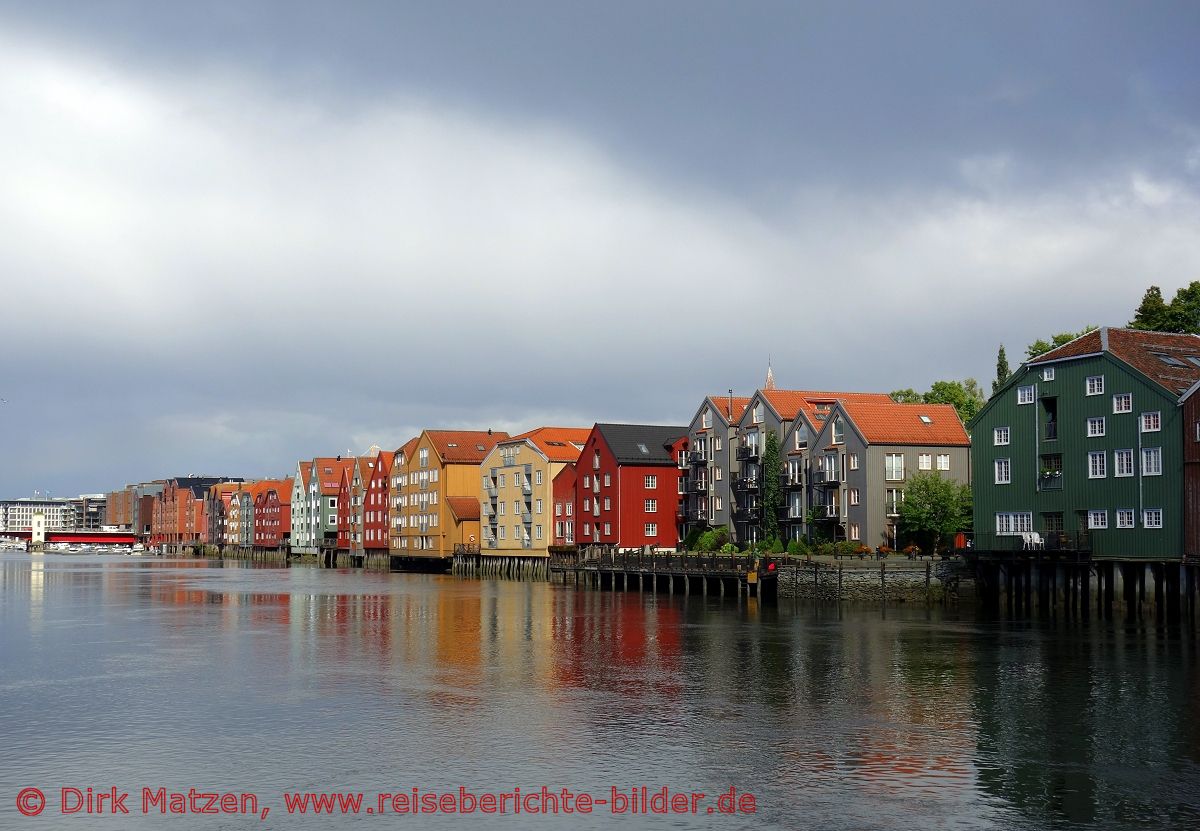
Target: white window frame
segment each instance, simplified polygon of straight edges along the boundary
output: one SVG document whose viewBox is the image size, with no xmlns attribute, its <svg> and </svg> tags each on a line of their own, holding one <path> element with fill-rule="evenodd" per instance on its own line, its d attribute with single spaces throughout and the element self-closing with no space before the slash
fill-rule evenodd
<svg viewBox="0 0 1200 831">
<path fill-rule="evenodd" d="M 1055 368 L 1050 366 L 1042 368 L 1042 381 L 1055 381 Z"/>
<path fill-rule="evenodd" d="M 932 454 L 924 453 L 918 455 L 918 471 L 932 471 L 933 458 Z"/>
<path fill-rule="evenodd" d="M 1087 437 L 1104 437 L 1106 434 L 1106 419 L 1101 415 L 1100 417 L 1088 417 L 1086 424 L 1086 433 Z"/>
<path fill-rule="evenodd" d="M 644 476 L 644 487 L 647 489 L 657 489 L 657 475 L 649 474 Z"/>
<path fill-rule="evenodd" d="M 657 499 L 646 499 L 644 502 L 644 513 L 657 513 Z"/>
<path fill-rule="evenodd" d="M 1088 396 L 1102 395 L 1104 392 L 1104 375 L 1088 376 L 1085 380 L 1085 395 Z"/>
<path fill-rule="evenodd" d="M 1162 476 L 1162 447 L 1144 447 L 1141 454 L 1142 476 Z"/>
<path fill-rule="evenodd" d="M 1006 446 L 1010 444 L 1011 438 L 1011 431 L 1009 426 L 999 426 L 994 428 L 993 433 L 993 446 Z"/>
<path fill-rule="evenodd" d="M 1106 530 L 1108 527 L 1108 514 L 1107 510 L 1088 510 L 1088 530 Z"/>
<path fill-rule="evenodd" d="M 848 454 L 848 468 L 851 470 L 859 470 L 859 457 L 857 453 Z"/>
<path fill-rule="evenodd" d="M 997 536 L 1014 536 L 1019 534 L 1032 532 L 1032 512 L 997 512 L 995 515 Z"/>
<path fill-rule="evenodd" d="M 1113 395 L 1113 414 L 1132 413 L 1132 393 L 1117 393 Z"/>
<path fill-rule="evenodd" d="M 1131 529 L 1135 527 L 1135 513 L 1134 509 L 1117 509 L 1115 512 L 1115 527 L 1118 529 Z"/>
<path fill-rule="evenodd" d="M 936 465 L 936 469 L 940 471 L 949 471 L 951 468 L 951 454 L 937 454 Z"/>
<path fill-rule="evenodd" d="M 644 528 L 645 536 L 648 538 L 652 538 L 657 537 L 657 523 L 645 523 Z"/>
<path fill-rule="evenodd" d="M 1135 468 L 1134 451 L 1131 449 L 1119 449 L 1114 451 L 1113 468 L 1114 466 L 1114 478 L 1122 478 L 1134 476 L 1136 472 Z"/>
<path fill-rule="evenodd" d="M 1161 411 L 1141 412 L 1140 419 L 1140 424 L 1141 432 L 1145 433 L 1150 432 L 1161 432 Z M 1151 423 L 1153 426 L 1146 426 Z"/>
<path fill-rule="evenodd" d="M 1159 508 L 1147 508 L 1143 510 L 1143 527 L 1149 529 L 1159 529 L 1163 528 L 1163 511 Z"/>
<path fill-rule="evenodd" d="M 994 460 L 994 484 L 999 485 L 1004 485 L 1011 484 L 1011 459 L 1007 458 L 999 458 Z"/>
<path fill-rule="evenodd" d="M 904 481 L 905 477 L 905 461 L 903 453 L 889 453 L 885 455 L 885 481 L 894 482 Z M 895 458 L 899 458 L 899 475 L 893 475 L 896 471 L 893 470 L 890 461 Z"/>
<path fill-rule="evenodd" d="M 1107 478 L 1107 454 L 1103 451 L 1092 451 L 1088 453 L 1088 479 L 1102 479 Z"/>
<path fill-rule="evenodd" d="M 1026 405 L 1033 404 L 1035 400 L 1035 387 L 1031 385 L 1027 386 L 1021 386 L 1017 388 L 1017 405 Z"/>
</svg>

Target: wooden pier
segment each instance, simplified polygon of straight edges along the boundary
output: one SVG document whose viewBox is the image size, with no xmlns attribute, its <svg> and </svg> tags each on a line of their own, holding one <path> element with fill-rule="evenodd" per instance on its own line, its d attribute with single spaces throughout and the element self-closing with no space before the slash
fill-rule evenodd
<svg viewBox="0 0 1200 831">
<path fill-rule="evenodd" d="M 658 552 L 645 549 L 624 550 L 582 551 L 577 559 L 554 558 L 549 565 L 549 571 L 574 584 L 612 591 L 664 592 L 669 594 L 744 595 L 766 599 L 776 599 L 778 586 L 778 559 L 762 556 Z"/>
</svg>

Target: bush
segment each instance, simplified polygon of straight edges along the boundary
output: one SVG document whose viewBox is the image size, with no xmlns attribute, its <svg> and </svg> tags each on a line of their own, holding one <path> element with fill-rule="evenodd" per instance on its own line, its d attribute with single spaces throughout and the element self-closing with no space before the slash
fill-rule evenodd
<svg viewBox="0 0 1200 831">
<path fill-rule="evenodd" d="M 787 546 L 787 554 L 805 556 L 810 553 L 810 549 L 806 542 L 794 539 L 789 542 Z"/>
<path fill-rule="evenodd" d="M 697 550 L 698 541 L 700 538 L 703 532 L 699 527 L 693 527 L 688 533 L 683 542 L 684 549 L 691 551 Z"/>
<path fill-rule="evenodd" d="M 736 554 L 738 551 L 737 546 L 731 543 L 725 543 L 720 549 L 720 553 L 725 554 Z"/>
<path fill-rule="evenodd" d="M 716 533 L 712 530 L 706 530 L 699 535 L 696 545 L 697 550 L 703 552 L 712 552 L 717 550 L 716 539 Z"/>
<path fill-rule="evenodd" d="M 843 556 L 853 556 L 857 554 L 860 544 L 856 542 L 848 541 L 841 541 L 834 544 L 833 548 L 838 555 Z"/>
<path fill-rule="evenodd" d="M 766 549 L 769 553 L 778 554 L 782 554 L 785 550 L 785 546 L 781 539 L 777 537 L 768 542 Z"/>
<path fill-rule="evenodd" d="M 715 530 L 714 535 L 714 546 L 713 550 L 718 550 L 722 548 L 730 542 L 730 531 L 726 528 L 722 527 Z"/>
</svg>

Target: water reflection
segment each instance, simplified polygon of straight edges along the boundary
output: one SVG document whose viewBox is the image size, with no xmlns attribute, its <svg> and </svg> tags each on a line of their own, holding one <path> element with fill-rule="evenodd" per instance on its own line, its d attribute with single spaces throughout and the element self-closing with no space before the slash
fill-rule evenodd
<svg viewBox="0 0 1200 831">
<path fill-rule="evenodd" d="M 560 585 L 153 559 L 11 556 L 0 558 L 0 771 L 0 825 L 13 818 L 11 794 L 28 781 L 97 780 L 119 769 L 132 787 L 143 777 L 170 787 L 315 788 L 389 789 L 399 783 L 500 789 L 526 783 L 594 789 L 641 784 L 716 792 L 732 785 L 757 793 L 760 814 L 751 819 L 723 818 L 723 827 L 898 827 L 1045 828 L 1073 825 L 1176 827 L 1200 821 L 1200 729 L 1194 716 L 1200 683 L 1192 639 L 1116 624 L 986 622 L 924 609 L 878 611 L 761 605 L 750 599 L 591 592 Z M 559 826 L 600 827 L 622 819 L 598 815 Z M 678 827 L 712 827 L 706 818 L 674 818 Z"/>
</svg>

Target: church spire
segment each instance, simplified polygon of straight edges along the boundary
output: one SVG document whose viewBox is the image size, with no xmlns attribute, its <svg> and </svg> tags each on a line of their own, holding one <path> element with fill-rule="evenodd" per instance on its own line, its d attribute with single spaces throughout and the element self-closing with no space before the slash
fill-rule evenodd
<svg viewBox="0 0 1200 831">
<path fill-rule="evenodd" d="M 770 357 L 768 358 L 768 368 L 765 382 L 764 389 L 769 390 L 775 390 L 775 382 Z"/>
</svg>

